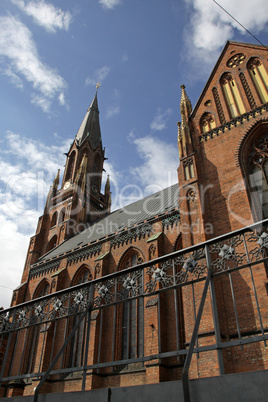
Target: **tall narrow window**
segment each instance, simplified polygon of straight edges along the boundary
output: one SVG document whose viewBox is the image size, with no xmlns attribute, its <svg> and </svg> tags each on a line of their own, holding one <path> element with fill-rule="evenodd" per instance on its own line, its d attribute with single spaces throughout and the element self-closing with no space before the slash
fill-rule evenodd
<svg viewBox="0 0 268 402">
<path fill-rule="evenodd" d="M 262 103 L 264 103 L 268 102 L 268 76 L 266 71 L 265 68 L 259 58 L 251 58 L 248 64 L 248 67 L 252 80 L 254 84 L 259 97 Z"/>
<path fill-rule="evenodd" d="M 195 177 L 194 170 L 193 159 L 192 157 L 183 161 L 184 172 L 185 178 L 186 181 L 191 179 Z"/>
<path fill-rule="evenodd" d="M 58 213 L 56 210 L 51 219 L 51 227 L 55 226 L 57 223 Z"/>
<path fill-rule="evenodd" d="M 239 92 L 235 82 L 231 74 L 227 73 L 226 73 L 222 76 L 221 80 L 221 84 L 225 99 L 229 112 L 231 118 L 235 117 L 241 114 L 245 113 L 245 108 L 243 104 L 242 99 Z"/>
<path fill-rule="evenodd" d="M 57 237 L 55 234 L 50 240 L 47 246 L 47 248 L 46 252 L 48 252 L 54 248 L 56 247 L 57 243 Z"/>
<path fill-rule="evenodd" d="M 135 358 L 143 356 L 144 343 L 143 326 L 143 311 L 144 307 L 142 298 L 137 299 L 130 299 L 124 302 L 122 308 L 122 350 L 121 359 L 128 359 Z M 142 262 L 142 260 L 138 253 L 134 252 L 126 259 L 124 261 L 125 268 L 136 265 Z M 139 287 L 142 283 L 142 277 L 138 276 L 135 282 L 135 286 Z"/>
<path fill-rule="evenodd" d="M 67 170 L 65 178 L 65 182 L 73 179 L 73 175 L 75 162 L 76 152 L 74 151 L 72 151 L 71 155 L 69 157 Z"/>
<path fill-rule="evenodd" d="M 68 351 L 68 364 L 67 362 L 68 367 L 80 367 L 83 363 L 83 358 L 85 349 L 86 327 L 86 319 L 84 319 L 79 326 L 73 338 L 70 343 Z M 72 286 L 84 283 L 92 280 L 92 275 L 89 269 L 85 265 L 79 269 L 72 282 Z M 79 312 L 72 317 L 69 318 L 69 333 L 72 329 L 76 324 L 80 316 Z M 78 301 L 83 297 L 82 293 L 78 290 L 74 297 L 76 297 Z"/>
<path fill-rule="evenodd" d="M 43 359 L 43 350 L 42 346 L 44 341 L 45 333 L 48 324 L 40 324 L 39 325 L 37 321 L 34 326 L 30 327 L 28 333 L 26 341 L 25 339 L 26 344 L 24 352 L 23 360 L 23 364 L 22 373 L 32 373 L 42 371 Z M 47 280 L 43 279 L 38 286 L 35 291 L 33 295 L 33 299 L 37 299 L 47 295 L 50 290 L 50 286 Z M 40 304 L 36 306 L 35 314 L 43 311 L 44 306 L 40 301 Z M 39 352 L 42 351 L 42 353 Z"/>
<path fill-rule="evenodd" d="M 64 221 L 65 217 L 65 208 L 62 208 L 59 215 L 58 223 L 62 223 Z"/>
</svg>

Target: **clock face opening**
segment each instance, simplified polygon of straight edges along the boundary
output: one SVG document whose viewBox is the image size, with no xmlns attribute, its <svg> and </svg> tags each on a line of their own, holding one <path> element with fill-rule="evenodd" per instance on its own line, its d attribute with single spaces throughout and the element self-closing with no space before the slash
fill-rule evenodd
<svg viewBox="0 0 268 402">
<path fill-rule="evenodd" d="M 65 183 L 63 188 L 65 189 L 68 189 L 69 188 L 71 183 L 68 181 L 66 182 Z"/>
</svg>

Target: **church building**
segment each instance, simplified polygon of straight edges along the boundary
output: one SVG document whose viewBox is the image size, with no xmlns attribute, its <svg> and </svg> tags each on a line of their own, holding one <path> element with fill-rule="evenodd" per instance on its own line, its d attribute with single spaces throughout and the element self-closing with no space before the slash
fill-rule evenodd
<svg viewBox="0 0 268 402">
<path fill-rule="evenodd" d="M 178 149 L 178 183 L 115 211 L 111 211 L 112 196 L 108 177 L 102 194 L 102 175 L 105 156 L 101 133 L 97 92 L 66 155 L 66 163 L 60 187 L 59 170 L 50 189 L 43 214 L 39 219 L 35 235 L 31 238 L 20 285 L 14 290 L 10 309 L 0 311 L 0 398 L 48 393 L 82 391 L 163 383 L 183 380 L 185 402 L 190 380 L 268 369 L 268 268 L 267 264 L 268 236 L 266 219 L 268 215 L 268 76 L 267 47 L 235 42 L 227 42 L 194 108 L 182 84 L 180 104 L 181 121 L 177 123 Z"/>
</svg>

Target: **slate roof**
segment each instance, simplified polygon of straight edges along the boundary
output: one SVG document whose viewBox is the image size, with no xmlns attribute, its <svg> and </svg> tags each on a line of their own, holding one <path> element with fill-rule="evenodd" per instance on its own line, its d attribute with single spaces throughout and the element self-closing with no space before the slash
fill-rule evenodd
<svg viewBox="0 0 268 402">
<path fill-rule="evenodd" d="M 77 247 L 83 246 L 114 234 L 115 232 L 119 232 L 127 228 L 131 228 L 135 225 L 139 225 L 151 219 L 173 211 L 178 208 L 179 187 L 178 183 L 171 186 L 154 194 L 144 198 L 115 211 L 104 217 L 94 222 L 90 223 L 86 229 L 82 232 L 69 239 L 67 239 L 58 246 L 40 258 L 38 262 L 43 262 L 48 259 L 52 258 L 72 250 Z"/>
</svg>

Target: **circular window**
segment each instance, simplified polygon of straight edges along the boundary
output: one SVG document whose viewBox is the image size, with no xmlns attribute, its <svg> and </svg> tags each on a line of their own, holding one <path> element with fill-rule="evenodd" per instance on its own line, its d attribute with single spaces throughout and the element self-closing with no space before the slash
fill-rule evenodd
<svg viewBox="0 0 268 402">
<path fill-rule="evenodd" d="M 246 57 L 244 54 L 240 53 L 238 53 L 231 57 L 227 62 L 227 67 L 234 68 L 242 64 L 244 61 Z"/>
</svg>

